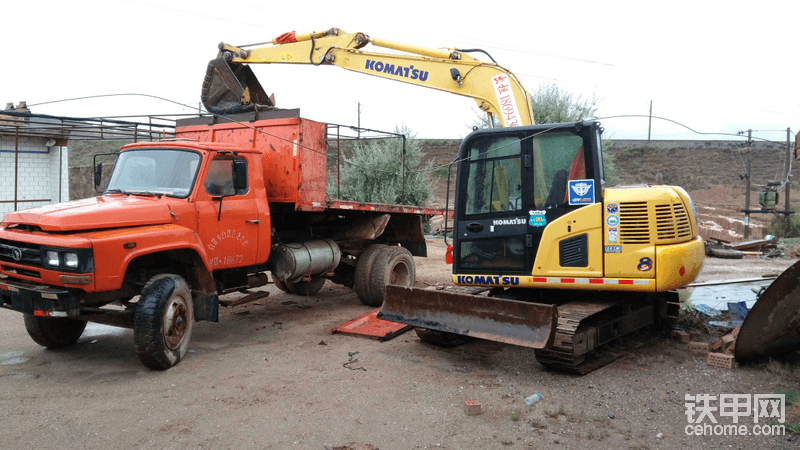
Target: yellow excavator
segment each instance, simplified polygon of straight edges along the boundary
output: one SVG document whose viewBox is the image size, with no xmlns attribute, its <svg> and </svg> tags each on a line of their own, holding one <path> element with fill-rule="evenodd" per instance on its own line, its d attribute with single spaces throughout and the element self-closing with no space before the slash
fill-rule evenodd
<svg viewBox="0 0 800 450">
<path fill-rule="evenodd" d="M 369 37 L 362 33 L 346 33 L 337 29 L 303 34 L 286 33 L 268 43 L 251 46 L 220 44 L 218 57 L 209 63 L 201 99 L 210 113 L 227 114 L 275 107 L 274 96 L 267 96 L 248 64 L 271 63 L 335 65 L 349 70 L 471 97 L 498 127 L 474 131 L 462 141 L 457 159 L 452 244 L 448 246 L 448 260 L 453 263 L 452 288 L 432 289 L 387 285 L 379 318 L 414 325 L 422 341 L 451 346 L 475 337 L 534 348 L 537 360 L 546 367 L 584 374 L 612 360 L 627 345 L 635 345 L 637 340 L 625 337 L 677 315 L 681 303 L 675 290 L 694 281 L 704 259 L 704 245 L 698 234 L 693 203 L 683 188 L 670 186 L 606 188 L 603 175 L 600 123 L 592 121 L 535 125 L 528 94 L 515 75 L 495 62 L 483 62 L 469 55 L 483 51 L 475 49 L 431 49 Z M 390 54 L 362 50 L 367 44 L 393 50 Z"/>
</svg>

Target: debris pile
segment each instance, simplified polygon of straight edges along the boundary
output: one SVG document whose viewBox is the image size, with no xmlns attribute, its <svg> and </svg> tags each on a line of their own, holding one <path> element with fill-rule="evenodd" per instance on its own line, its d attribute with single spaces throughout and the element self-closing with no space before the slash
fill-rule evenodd
<svg viewBox="0 0 800 450">
<path fill-rule="evenodd" d="M 705 241 L 705 250 L 706 256 L 729 259 L 741 259 L 745 256 L 758 256 L 764 258 L 771 258 L 783 256 L 784 252 L 777 247 L 778 237 L 768 234 L 765 238 L 735 243 L 718 237 L 714 237 L 710 238 Z"/>
</svg>

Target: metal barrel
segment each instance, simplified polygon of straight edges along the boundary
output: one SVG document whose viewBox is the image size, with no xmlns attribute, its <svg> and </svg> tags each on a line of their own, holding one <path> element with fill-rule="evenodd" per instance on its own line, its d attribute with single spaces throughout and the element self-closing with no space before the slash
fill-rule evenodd
<svg viewBox="0 0 800 450">
<path fill-rule="evenodd" d="M 452 333 L 537 349 L 541 349 L 551 345 L 555 334 L 557 315 L 557 307 L 553 305 L 541 304 L 437 290 L 386 285 L 384 303 L 377 317 L 384 320 L 411 325 L 427 329 Z"/>
</svg>

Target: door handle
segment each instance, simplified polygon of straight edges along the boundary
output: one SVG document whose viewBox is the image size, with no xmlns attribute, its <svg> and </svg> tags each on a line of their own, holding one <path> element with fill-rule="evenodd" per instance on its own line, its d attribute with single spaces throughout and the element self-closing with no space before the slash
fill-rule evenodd
<svg viewBox="0 0 800 450">
<path fill-rule="evenodd" d="M 466 226 L 467 231 L 474 232 L 479 232 L 483 230 L 484 228 L 482 224 L 478 223 L 471 223 Z"/>
<path fill-rule="evenodd" d="M 260 220 L 256 219 L 252 220 L 246 220 L 246 223 L 250 223 L 259 224 L 260 222 Z"/>
</svg>

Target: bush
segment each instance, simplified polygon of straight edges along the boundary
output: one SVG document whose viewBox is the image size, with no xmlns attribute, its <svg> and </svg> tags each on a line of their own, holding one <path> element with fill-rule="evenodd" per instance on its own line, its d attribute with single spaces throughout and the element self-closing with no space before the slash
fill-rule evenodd
<svg viewBox="0 0 800 450">
<path fill-rule="evenodd" d="M 796 214 L 790 215 L 790 222 L 788 231 L 785 224 L 785 220 L 783 215 L 776 215 L 772 220 L 766 230 L 767 234 L 775 235 L 780 238 L 793 238 L 800 237 L 800 217 Z"/>
<path fill-rule="evenodd" d="M 403 204 L 403 179 L 402 175 L 403 159 L 403 138 L 399 138 L 354 141 L 352 156 L 341 161 L 341 198 L 345 200 L 365 202 Z M 430 196 L 430 189 L 427 182 L 427 175 L 432 165 L 429 161 L 420 171 L 418 167 L 422 154 L 419 144 L 407 127 L 396 128 L 395 133 L 406 135 L 405 176 L 405 204 L 423 206 Z M 331 180 L 327 187 L 328 195 L 336 196 L 335 180 Z"/>
</svg>

